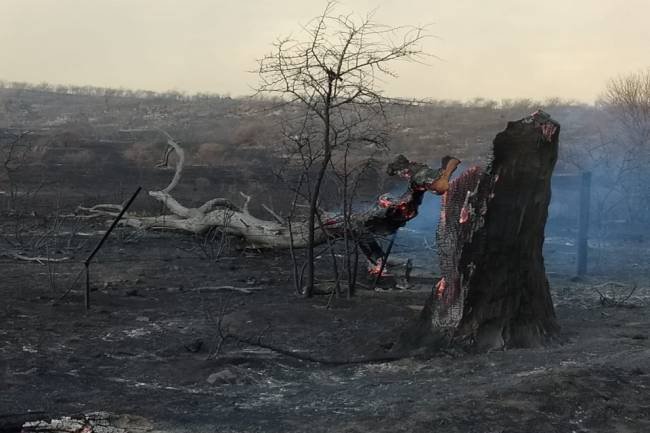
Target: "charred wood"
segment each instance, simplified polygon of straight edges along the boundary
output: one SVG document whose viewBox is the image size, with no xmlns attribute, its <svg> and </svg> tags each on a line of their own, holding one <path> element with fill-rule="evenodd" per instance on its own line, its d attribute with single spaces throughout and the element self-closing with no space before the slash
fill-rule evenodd
<svg viewBox="0 0 650 433">
<path fill-rule="evenodd" d="M 544 112 L 540 111 L 516 122 L 509 122 L 505 130 L 497 135 L 494 141 L 492 162 L 486 170 L 474 167 L 452 182 L 444 198 L 441 220 L 438 230 L 438 244 L 442 277 L 434 291 L 438 301 L 432 315 L 433 324 L 438 328 L 453 328 L 457 339 L 467 341 L 477 348 L 487 350 L 508 347 L 530 347 L 546 343 L 558 333 L 559 327 L 556 321 L 542 254 L 544 233 L 551 193 L 550 182 L 557 157 L 560 125 Z"/>
</svg>

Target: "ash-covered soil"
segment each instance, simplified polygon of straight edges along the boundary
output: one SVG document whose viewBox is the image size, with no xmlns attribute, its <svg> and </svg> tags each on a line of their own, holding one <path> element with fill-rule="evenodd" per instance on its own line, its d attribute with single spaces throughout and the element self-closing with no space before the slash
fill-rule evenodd
<svg viewBox="0 0 650 433">
<path fill-rule="evenodd" d="M 409 358 L 397 361 L 338 365 L 306 361 L 258 347 L 227 341 L 217 354 L 220 327 L 227 332 L 323 360 L 356 360 L 384 353 L 402 329 L 416 317 L 434 278 L 421 269 L 417 285 L 411 290 L 362 290 L 351 301 L 323 295 L 304 300 L 293 294 L 288 253 L 234 252 L 216 261 L 201 258 L 191 237 L 169 234 L 152 234 L 132 240 L 124 229 L 106 245 L 91 268 L 92 309 L 84 313 L 80 285 L 59 300 L 82 267 L 80 263 L 98 238 L 97 234 L 67 261 L 50 266 L 1 258 L 0 291 L 0 426 L 27 420 L 100 411 L 145 418 L 147 429 L 174 432 L 534 432 L 650 432 L 650 280 L 641 272 L 633 293 L 601 276 L 572 281 L 565 267 L 551 273 L 554 300 L 562 333 L 560 341 L 550 347 L 474 354 L 450 350 L 428 359 Z M 550 263 L 566 261 L 556 245 L 548 251 Z M 647 254 L 647 243 L 624 251 L 637 258 Z M 249 288 L 251 293 L 206 288 L 218 286 Z"/>
</svg>

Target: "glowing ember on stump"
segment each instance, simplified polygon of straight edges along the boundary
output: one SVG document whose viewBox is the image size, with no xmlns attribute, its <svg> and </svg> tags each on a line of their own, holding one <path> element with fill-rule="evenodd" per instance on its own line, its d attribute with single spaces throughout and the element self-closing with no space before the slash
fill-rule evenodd
<svg viewBox="0 0 650 433">
<path fill-rule="evenodd" d="M 410 192 L 406 192 L 403 196 L 396 200 L 392 198 L 387 194 L 382 195 L 378 200 L 378 204 L 381 208 L 388 209 L 393 216 L 407 221 L 413 218 L 417 215 L 417 209 L 419 206 L 418 200 Z"/>
<path fill-rule="evenodd" d="M 440 279 L 436 285 L 436 289 L 435 291 L 436 295 L 438 298 L 442 298 L 446 289 L 446 281 L 444 277 Z"/>
<path fill-rule="evenodd" d="M 466 223 L 469 219 L 469 211 L 466 206 L 461 209 L 460 219 L 459 217 L 459 222 L 462 224 Z"/>
<path fill-rule="evenodd" d="M 552 137 L 557 129 L 553 124 L 549 123 L 546 123 L 541 125 L 541 127 L 542 133 L 546 140 L 550 142 L 552 139 Z"/>
<path fill-rule="evenodd" d="M 469 221 L 470 215 L 470 210 L 468 201 L 471 196 L 471 191 L 467 191 L 466 197 L 460 212 L 459 223 L 463 224 Z"/>
<path fill-rule="evenodd" d="M 391 198 L 386 194 L 383 195 L 378 198 L 378 203 L 380 207 L 384 208 L 388 208 L 392 206 L 393 202 Z"/>
<path fill-rule="evenodd" d="M 368 271 L 369 275 L 374 276 L 380 275 L 380 271 L 382 277 L 390 276 L 390 274 L 387 270 L 387 266 L 383 264 L 383 259 L 379 258 L 374 264 L 369 264 Z"/>
</svg>

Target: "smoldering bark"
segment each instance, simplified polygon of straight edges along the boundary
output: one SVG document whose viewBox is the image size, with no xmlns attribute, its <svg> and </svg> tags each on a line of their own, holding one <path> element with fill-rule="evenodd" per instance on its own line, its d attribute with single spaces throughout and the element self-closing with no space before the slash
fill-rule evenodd
<svg viewBox="0 0 650 433">
<path fill-rule="evenodd" d="M 440 233 L 448 237 L 447 251 L 444 244 L 441 248 L 441 265 L 443 277 L 435 291 L 438 299 L 438 319 L 458 307 L 462 314 L 454 332 L 458 339 L 468 339 L 481 349 L 537 346 L 550 340 L 559 330 L 546 276 L 542 251 L 545 227 L 551 195 L 551 177 L 557 158 L 560 126 L 544 112 L 537 112 L 530 116 L 515 122 L 509 122 L 505 130 L 497 135 L 493 143 L 493 160 L 485 173 L 477 169 L 460 177 L 450 188 L 443 207 Z"/>
</svg>

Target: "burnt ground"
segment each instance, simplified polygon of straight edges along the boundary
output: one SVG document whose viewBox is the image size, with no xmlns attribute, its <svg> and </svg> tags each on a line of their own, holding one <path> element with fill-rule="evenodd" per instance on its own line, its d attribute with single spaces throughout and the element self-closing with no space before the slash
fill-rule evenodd
<svg viewBox="0 0 650 433">
<path fill-rule="evenodd" d="M 227 341 L 217 354 L 219 320 L 226 331 L 321 360 L 356 360 L 381 354 L 416 315 L 433 283 L 432 273 L 420 269 L 418 283 L 412 290 L 361 290 L 354 299 L 332 299 L 325 295 L 303 300 L 293 294 L 287 253 L 234 251 L 216 261 L 201 257 L 191 236 L 154 234 L 132 239 L 121 228 L 99 255 L 92 269 L 92 309 L 84 313 L 80 285 L 59 301 L 82 266 L 80 262 L 98 239 L 97 232 L 68 261 L 51 266 L 1 258 L 0 305 L 0 421 L 33 419 L 99 411 L 140 417 L 140 424 L 159 431 L 218 432 L 604 432 L 650 432 L 650 292 L 647 273 L 648 243 L 619 246 L 610 270 L 601 264 L 590 278 L 572 282 L 566 242 L 559 237 L 547 245 L 547 255 L 557 315 L 562 328 L 561 340 L 549 347 L 474 354 L 450 350 L 428 359 L 410 358 L 396 361 L 337 365 L 302 360 L 259 347 Z M 640 287 L 626 300 L 625 288 L 601 284 L 614 278 L 628 285 L 632 274 Z M 224 285 L 254 288 L 250 294 L 200 288 Z"/>
</svg>

